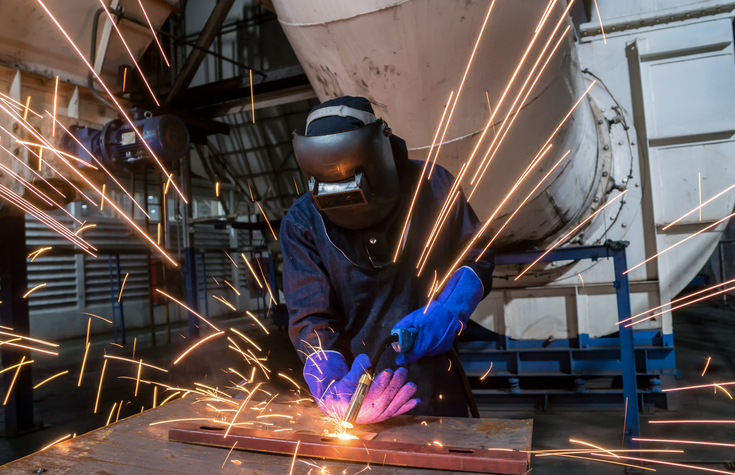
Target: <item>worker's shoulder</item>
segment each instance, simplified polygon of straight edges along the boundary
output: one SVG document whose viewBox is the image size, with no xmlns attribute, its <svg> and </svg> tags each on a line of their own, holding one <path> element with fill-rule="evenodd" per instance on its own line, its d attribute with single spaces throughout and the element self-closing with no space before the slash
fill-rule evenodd
<svg viewBox="0 0 735 475">
<path fill-rule="evenodd" d="M 294 201 L 283 220 L 283 223 L 293 224 L 299 227 L 312 227 L 316 219 L 318 219 L 318 211 L 309 193 L 305 193 L 300 197 Z"/>
</svg>

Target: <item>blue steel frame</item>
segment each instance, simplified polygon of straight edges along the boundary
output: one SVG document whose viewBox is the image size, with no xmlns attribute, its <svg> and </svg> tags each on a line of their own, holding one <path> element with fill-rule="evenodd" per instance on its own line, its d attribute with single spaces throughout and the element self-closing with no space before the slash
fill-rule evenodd
<svg viewBox="0 0 735 475">
<path fill-rule="evenodd" d="M 115 257 L 115 262 L 116 276 L 113 272 L 113 256 L 109 254 L 108 259 L 110 279 L 110 284 L 112 311 L 115 344 L 118 340 L 117 331 L 117 317 L 119 313 L 122 344 L 126 344 L 125 327 L 123 303 L 121 299 L 118 303 L 119 293 L 122 283 L 121 279 L 120 256 L 118 253 Z M 117 283 L 117 287 L 114 286 L 115 279 Z"/>
<path fill-rule="evenodd" d="M 484 374 L 490 364 L 494 365 L 493 376 L 510 376 L 510 391 L 515 399 L 523 393 L 518 378 L 526 376 L 574 376 L 578 395 L 584 398 L 586 393 L 584 376 L 605 376 L 622 374 L 623 396 L 627 406 L 626 415 L 626 440 L 629 448 L 639 448 L 639 444 L 631 439 L 640 435 L 639 412 L 639 402 L 643 402 L 643 394 L 639 395 L 637 375 L 649 375 L 656 386 L 649 392 L 660 393 L 660 375 L 665 374 L 676 374 L 674 358 L 673 335 L 664 335 L 657 331 L 634 332 L 632 327 L 621 326 L 618 337 L 592 338 L 583 333 L 573 340 L 520 341 L 512 340 L 506 335 L 499 335 L 495 341 L 462 341 L 459 345 L 461 362 L 469 375 Z M 629 243 L 621 241 L 609 241 L 602 245 L 572 247 L 556 249 L 542 258 L 545 250 L 516 253 L 498 253 L 495 259 L 496 265 L 515 265 L 531 263 L 541 258 L 539 262 L 570 261 L 588 259 L 613 258 L 614 267 L 618 322 L 631 317 L 629 278 L 624 273 L 627 269 L 625 246 Z M 479 390 L 475 393 L 480 396 L 487 391 Z"/>
</svg>

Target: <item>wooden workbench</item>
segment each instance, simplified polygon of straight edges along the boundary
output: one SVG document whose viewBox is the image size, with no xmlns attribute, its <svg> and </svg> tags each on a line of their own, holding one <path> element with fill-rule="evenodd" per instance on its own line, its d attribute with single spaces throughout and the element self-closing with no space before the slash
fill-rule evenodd
<svg viewBox="0 0 735 475">
<path fill-rule="evenodd" d="M 10 463 L 0 468 L 3 475 L 55 474 L 98 474 L 102 475 L 183 474 L 207 475 L 213 473 L 288 474 L 293 457 L 234 450 L 223 467 L 228 450 L 220 448 L 177 443 L 168 441 L 168 429 L 175 424 L 149 425 L 154 422 L 172 419 L 212 417 L 215 412 L 202 402 L 194 404 L 195 398 L 189 396 L 98 429 Z M 471 419 L 400 416 L 382 423 L 360 428 L 379 433 L 374 440 L 404 441 L 416 444 L 430 444 L 434 441 L 458 447 L 487 448 L 507 448 L 519 450 L 531 450 L 532 420 Z M 253 428 L 272 430 L 279 428 L 292 428 L 296 431 L 313 431 L 319 434 L 328 426 L 316 405 L 307 402 L 300 405 L 269 404 L 266 414 L 290 414 L 294 419 L 277 418 L 254 419 L 260 413 L 242 414 L 236 422 L 253 421 Z M 328 473 L 353 475 L 366 468 L 365 464 L 349 463 L 301 458 L 296 461 L 293 473 L 306 475 L 314 465 L 327 467 Z M 370 465 L 370 473 L 435 474 L 450 473 L 443 471 Z M 266 421 L 274 426 L 261 424 Z"/>
</svg>

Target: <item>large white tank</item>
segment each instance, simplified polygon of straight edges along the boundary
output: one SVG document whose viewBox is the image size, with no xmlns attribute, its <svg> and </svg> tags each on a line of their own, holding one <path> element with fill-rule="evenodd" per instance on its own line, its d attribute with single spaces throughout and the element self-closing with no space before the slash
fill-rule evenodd
<svg viewBox="0 0 735 475">
<path fill-rule="evenodd" d="M 591 72 L 600 79 L 553 138 L 551 151 L 503 208 L 490 229 L 497 230 L 562 154 L 569 150 L 571 156 L 554 171 L 502 233 L 497 242 L 503 248 L 547 247 L 624 189 L 628 194 L 606 209 L 572 237 L 572 242 L 591 244 L 609 239 L 630 241 L 628 260 L 630 267 L 731 213 L 735 194 L 726 194 L 703 209 L 701 223 L 698 212 L 665 231 L 663 227 L 694 207 L 711 196 L 735 182 L 735 171 L 724 159 L 734 151 L 731 138 L 735 127 L 735 87 L 731 20 L 727 8 L 717 11 L 708 2 L 678 1 L 665 10 L 648 1 L 602 2 L 601 15 L 610 27 L 603 41 L 597 19 L 567 32 L 524 104 L 471 202 L 481 219 L 487 219 L 593 79 Z M 317 1 L 274 0 L 279 19 L 320 99 L 324 100 L 346 94 L 367 96 L 395 131 L 407 140 L 413 158 L 425 159 L 450 91 L 456 93 L 491 0 L 409 0 Z M 571 20 L 564 12 L 568 2 L 556 2 L 550 12 L 545 12 L 546 3 L 533 0 L 496 1 L 437 160 L 456 175 L 470 155 L 544 14 L 549 17 L 476 156 L 462 187 L 468 195 L 473 188 L 469 180 L 558 21 L 561 26 L 547 50 L 547 55 Z M 520 281 L 497 280 L 493 291 L 472 317 L 490 330 L 518 339 L 572 338 L 584 333 L 594 338 L 617 331 L 612 263 L 582 261 L 537 267 Z M 671 299 L 695 276 L 715 247 L 726 221 L 630 273 L 633 313 L 637 313 Z M 672 332 L 669 313 L 638 326 Z M 498 268 L 496 276 L 517 276 L 518 268 Z"/>
</svg>

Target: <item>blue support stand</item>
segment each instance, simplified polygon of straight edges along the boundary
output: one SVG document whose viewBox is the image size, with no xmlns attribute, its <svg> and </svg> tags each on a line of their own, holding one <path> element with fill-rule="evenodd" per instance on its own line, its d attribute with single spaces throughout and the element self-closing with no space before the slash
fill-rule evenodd
<svg viewBox="0 0 735 475">
<path fill-rule="evenodd" d="M 504 402 L 541 402 L 545 408 L 549 400 L 577 404 L 583 403 L 626 404 L 626 439 L 629 449 L 639 449 L 639 443 L 633 440 L 640 435 L 639 410 L 641 403 L 650 402 L 667 407 L 666 393 L 661 392 L 661 377 L 673 378 L 677 374 L 674 359 L 673 336 L 664 334 L 659 330 L 647 330 L 634 332 L 632 327 L 620 326 L 618 336 L 591 338 L 586 334 L 581 334 L 576 338 L 565 340 L 514 340 L 506 335 L 500 335 L 481 328 L 467 330 L 459 345 L 461 359 L 468 376 L 483 375 L 492 362 L 494 376 L 508 378 L 509 389 L 481 389 L 474 390 L 476 395 Z M 540 262 L 612 259 L 614 266 L 618 322 L 631 318 L 631 303 L 625 250 L 628 243 L 609 241 L 602 245 L 569 247 L 557 249 L 542 257 L 545 251 L 496 254 L 495 265 L 517 265 Z M 619 389 L 587 388 L 587 379 L 604 377 L 614 378 L 622 376 L 622 395 Z M 539 389 L 536 383 L 532 389 L 523 390 L 523 381 L 557 378 L 558 383 Z M 644 387 L 638 388 L 639 377 Z"/>
<path fill-rule="evenodd" d="M 110 277 L 110 284 L 114 337 L 116 344 L 118 340 L 117 324 L 119 315 L 122 345 L 126 344 L 124 313 L 122 298 L 118 303 L 118 299 L 120 296 L 120 290 L 122 286 L 120 260 L 120 255 L 118 254 L 114 256 L 115 260 L 115 271 L 113 274 L 113 255 L 108 256 L 109 271 Z M 113 285 L 116 280 L 117 286 Z"/>
</svg>

